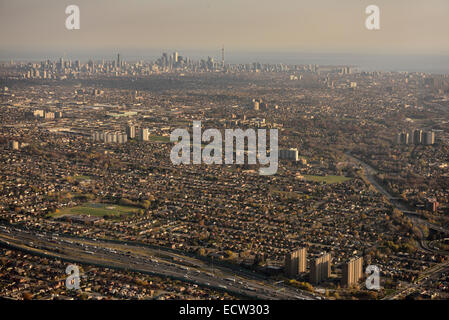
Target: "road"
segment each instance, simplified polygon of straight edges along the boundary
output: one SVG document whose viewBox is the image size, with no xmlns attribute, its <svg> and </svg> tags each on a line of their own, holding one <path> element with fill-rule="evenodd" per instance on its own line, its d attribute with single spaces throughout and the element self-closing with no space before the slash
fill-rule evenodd
<svg viewBox="0 0 449 320">
<path fill-rule="evenodd" d="M 251 298 L 262 299 L 292 299 L 309 300 L 316 299 L 314 295 L 282 284 L 267 280 L 263 280 L 259 277 L 243 270 L 238 271 L 218 265 L 211 266 L 204 261 L 167 250 L 145 247 L 140 244 L 135 245 L 101 240 L 62 236 L 43 232 L 39 233 L 7 225 L 0 225 L 0 244 L 33 253 L 76 263 L 83 263 L 115 269 L 124 269 L 172 278 L 197 284 L 201 286 L 208 287 Z"/>
<path fill-rule="evenodd" d="M 449 273 L 449 261 L 448 261 L 435 265 L 421 273 L 419 277 L 416 282 L 410 283 L 400 290 L 386 297 L 382 300 L 393 300 L 400 299 L 416 291 L 423 291 L 428 283 L 428 282 L 438 280 L 441 273 Z"/>
<path fill-rule="evenodd" d="M 368 164 L 357 158 L 348 153 L 344 153 L 347 157 L 361 166 L 364 170 L 365 175 L 366 179 L 370 182 L 377 191 L 384 195 L 393 206 L 402 212 L 410 218 L 415 225 L 424 225 L 431 229 L 438 231 L 445 234 L 449 234 L 449 230 L 448 230 L 437 225 L 431 223 L 421 218 L 423 215 L 420 213 L 409 209 L 409 208 L 390 193 L 381 185 L 376 181 L 375 176 L 377 174 L 377 170 L 372 167 Z M 423 249 L 426 251 L 432 251 L 426 244 L 422 244 Z M 421 233 L 421 238 L 425 238 L 420 228 L 418 228 Z"/>
<path fill-rule="evenodd" d="M 428 221 L 418 218 L 422 214 L 408 209 L 404 204 L 399 201 L 377 182 L 375 178 L 377 171 L 369 165 L 361 160 L 347 153 L 346 156 L 361 166 L 364 170 L 366 179 L 373 185 L 375 189 L 386 197 L 392 205 L 405 214 L 410 218 L 413 224 L 418 225 L 426 225 L 429 229 L 431 228 L 447 234 L 449 231 L 445 229 L 430 223 Z M 449 262 L 447 261 L 440 264 L 435 265 L 421 273 L 417 281 L 409 284 L 400 290 L 384 298 L 384 300 L 394 300 L 400 298 L 420 289 L 429 281 L 438 277 L 443 272 L 448 272 Z M 419 243 L 422 250 L 433 253 L 443 253 L 438 250 L 430 248 L 427 242 L 422 239 Z M 418 228 L 421 233 L 423 239 L 424 237 L 420 228 Z"/>
</svg>

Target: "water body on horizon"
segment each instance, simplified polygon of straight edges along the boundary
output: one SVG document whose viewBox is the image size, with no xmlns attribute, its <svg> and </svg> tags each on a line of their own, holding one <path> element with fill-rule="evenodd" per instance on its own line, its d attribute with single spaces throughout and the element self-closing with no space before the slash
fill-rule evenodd
<svg viewBox="0 0 449 320">
<path fill-rule="evenodd" d="M 449 74 L 449 54 L 445 55 L 389 54 L 331 53 L 309 53 L 241 52 L 225 51 L 225 63 L 238 64 L 246 64 L 255 62 L 276 64 L 281 63 L 289 65 L 296 64 L 301 65 L 306 64 L 329 65 L 348 65 L 356 67 L 362 71 L 421 72 L 439 74 Z M 125 50 L 86 52 L 77 51 L 61 52 L 37 52 L 25 51 L 17 52 L 4 50 L 0 54 L 0 61 L 32 61 L 57 60 L 62 57 L 66 59 L 86 61 L 91 60 L 115 60 L 118 52 L 124 61 L 132 62 L 141 60 L 146 61 L 155 61 L 165 52 L 170 53 L 174 51 L 178 51 L 181 56 L 188 57 L 194 60 L 206 59 L 210 56 L 216 61 L 221 61 L 221 50 L 211 51 L 173 50 L 140 50 Z"/>
</svg>

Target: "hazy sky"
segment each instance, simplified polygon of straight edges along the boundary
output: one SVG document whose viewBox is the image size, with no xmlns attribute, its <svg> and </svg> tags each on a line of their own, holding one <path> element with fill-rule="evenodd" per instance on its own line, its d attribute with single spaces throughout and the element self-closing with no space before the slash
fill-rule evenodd
<svg viewBox="0 0 449 320">
<path fill-rule="evenodd" d="M 218 51 L 224 43 L 227 51 L 302 52 L 386 53 L 413 54 L 449 54 L 449 0 L 245 0 L 47 0 L 0 0 L 0 51 L 6 52 L 99 52 L 131 50 L 191 50 Z M 367 31 L 363 25 L 366 18 L 365 7 L 373 3 L 380 7 L 381 31 Z M 70 31 L 65 28 L 65 7 L 74 3 L 80 7 L 81 29 Z"/>
</svg>

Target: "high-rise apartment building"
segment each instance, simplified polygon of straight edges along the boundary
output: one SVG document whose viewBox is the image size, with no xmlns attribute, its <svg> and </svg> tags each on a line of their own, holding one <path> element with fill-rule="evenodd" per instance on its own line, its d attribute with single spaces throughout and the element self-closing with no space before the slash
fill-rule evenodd
<svg viewBox="0 0 449 320">
<path fill-rule="evenodd" d="M 419 129 L 415 129 L 410 137 L 409 133 L 404 132 L 400 133 L 397 134 L 397 144 L 406 144 L 413 143 L 417 145 L 420 144 L 429 145 L 433 145 L 435 142 L 435 132 L 431 131 L 427 132 L 423 132 L 423 131 Z"/>
<path fill-rule="evenodd" d="M 125 133 L 115 132 L 104 132 L 94 131 L 92 134 L 92 139 L 94 142 L 115 143 L 126 143 L 127 141 L 127 136 Z"/>
<path fill-rule="evenodd" d="M 423 144 L 428 145 L 433 145 L 435 142 L 435 133 L 431 131 L 429 132 L 424 132 L 423 135 L 423 139 L 422 137 Z"/>
<path fill-rule="evenodd" d="M 53 112 L 45 112 L 44 114 L 44 118 L 47 119 L 54 119 L 55 117 L 55 113 Z"/>
<path fill-rule="evenodd" d="M 118 135 L 117 133 L 117 142 L 121 144 L 122 143 L 126 143 L 127 141 L 127 135 L 123 133 L 119 133 Z"/>
<path fill-rule="evenodd" d="M 310 272 L 310 282 L 316 284 L 326 280 L 330 277 L 331 273 L 331 255 L 330 253 L 326 253 L 322 255 L 313 260 L 311 265 Z"/>
<path fill-rule="evenodd" d="M 363 260 L 362 256 L 357 258 L 353 258 L 343 265 L 342 270 L 343 274 L 342 279 L 342 285 L 348 287 L 350 287 L 358 283 L 358 281 L 362 278 L 363 274 Z"/>
<path fill-rule="evenodd" d="M 20 146 L 19 148 L 19 142 L 15 140 L 11 140 L 13 141 L 9 141 L 9 145 L 10 149 L 15 150 L 19 150 Z"/>
<path fill-rule="evenodd" d="M 298 161 L 299 159 L 299 153 L 297 148 L 291 148 L 287 149 L 280 149 L 279 152 L 279 159 L 283 160 L 287 160 Z"/>
<path fill-rule="evenodd" d="M 148 141 L 149 139 L 149 132 L 148 128 L 140 128 L 139 133 L 138 139 L 141 141 Z"/>
<path fill-rule="evenodd" d="M 293 278 L 294 277 L 301 273 L 305 272 L 306 270 L 306 262 L 307 248 L 301 248 L 287 254 L 285 260 L 284 270 L 287 277 Z"/>
<path fill-rule="evenodd" d="M 413 136 L 413 143 L 416 144 L 421 144 L 422 142 L 422 130 L 418 129 L 416 129 L 415 131 L 414 129 Z"/>
<path fill-rule="evenodd" d="M 128 137 L 128 138 L 133 139 L 135 138 L 135 126 L 133 125 L 128 125 L 126 128 L 126 133 Z"/>
<path fill-rule="evenodd" d="M 400 144 L 409 144 L 409 133 L 401 132 L 403 133 L 398 133 L 397 138 L 397 143 Z"/>
</svg>

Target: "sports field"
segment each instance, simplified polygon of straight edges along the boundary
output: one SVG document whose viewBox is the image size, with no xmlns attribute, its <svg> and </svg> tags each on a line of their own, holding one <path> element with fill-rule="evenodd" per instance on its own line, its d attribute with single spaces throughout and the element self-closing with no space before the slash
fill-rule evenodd
<svg viewBox="0 0 449 320">
<path fill-rule="evenodd" d="M 96 203 L 90 203 L 82 205 L 63 209 L 58 212 L 50 214 L 51 217 L 59 217 L 65 215 L 80 215 L 103 216 L 119 216 L 123 214 L 127 214 L 136 212 L 140 209 L 135 207 L 112 204 Z"/>
</svg>

